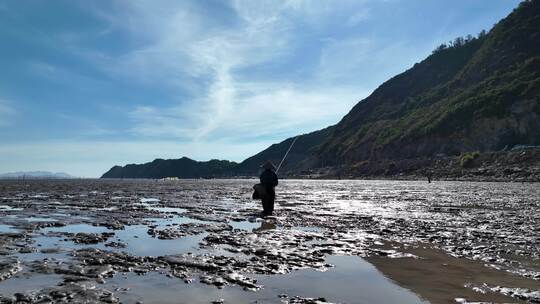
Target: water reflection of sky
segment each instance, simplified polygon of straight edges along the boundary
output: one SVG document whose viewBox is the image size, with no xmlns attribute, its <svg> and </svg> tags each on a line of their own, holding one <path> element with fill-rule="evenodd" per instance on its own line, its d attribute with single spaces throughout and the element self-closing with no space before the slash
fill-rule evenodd
<svg viewBox="0 0 540 304">
<path fill-rule="evenodd" d="M 200 241 L 207 235 L 207 233 L 170 240 L 163 240 L 152 237 L 147 233 L 148 227 L 144 225 L 134 225 L 132 226 L 127 226 L 126 229 L 116 231 L 116 239 L 127 244 L 127 248 L 119 248 L 118 250 L 127 252 L 134 255 L 143 256 L 158 256 L 176 254 L 192 252 L 196 252 Z"/>
<path fill-rule="evenodd" d="M 0 282 L 0 295 L 8 296 L 12 296 L 16 293 L 26 292 L 37 291 L 43 288 L 54 286 L 62 282 L 63 278 L 61 275 L 51 274 L 33 274 L 29 276 L 22 274 L 17 274 L 17 275 L 7 280 Z"/>
<path fill-rule="evenodd" d="M 143 276 L 129 275 L 125 277 L 118 276 L 109 281 L 105 286 L 111 288 L 122 287 L 131 289 L 125 293 L 117 293 L 121 301 L 133 303 L 139 301 L 146 303 L 209 303 L 218 299 L 224 299 L 226 303 L 280 303 L 279 294 L 286 294 L 290 296 L 315 297 L 323 297 L 329 302 L 354 303 L 371 303 L 375 304 L 398 303 L 406 304 L 413 303 L 425 303 L 413 293 L 396 285 L 386 278 L 373 266 L 359 257 L 349 256 L 329 256 L 327 262 L 336 266 L 325 272 L 311 270 L 300 270 L 284 275 L 253 275 L 264 288 L 257 292 L 245 291 L 236 287 L 215 288 L 196 282 L 187 285 L 181 280 L 154 273 Z M 179 293 L 182 297 L 178 298 Z"/>
<path fill-rule="evenodd" d="M 43 235 L 34 237 L 35 245 L 41 248 L 53 248 L 57 247 L 66 250 L 71 250 L 91 247 L 105 250 L 120 251 L 124 251 L 137 256 L 157 256 L 195 252 L 198 248 L 198 244 L 207 234 L 207 233 L 170 240 L 164 240 L 152 237 L 148 233 L 148 226 L 144 225 L 128 225 L 122 230 L 111 230 L 105 227 L 95 226 L 84 224 L 75 224 L 62 227 L 54 227 L 42 229 Z M 105 242 L 95 244 L 77 244 L 62 237 L 46 236 L 48 232 L 53 233 L 63 232 L 72 233 L 94 233 L 113 232 L 116 234 Z M 174 223 L 188 223 L 196 220 L 180 217 L 171 219 L 148 219 L 151 221 L 164 226 Z M 125 243 L 127 247 L 123 248 L 106 247 L 105 244 L 112 241 Z M 47 257 L 47 254 L 37 253 L 27 255 L 35 257 Z"/>
<path fill-rule="evenodd" d="M 5 233 L 18 232 L 18 230 L 9 225 L 1 224 L 0 225 L 0 233 Z"/>
</svg>

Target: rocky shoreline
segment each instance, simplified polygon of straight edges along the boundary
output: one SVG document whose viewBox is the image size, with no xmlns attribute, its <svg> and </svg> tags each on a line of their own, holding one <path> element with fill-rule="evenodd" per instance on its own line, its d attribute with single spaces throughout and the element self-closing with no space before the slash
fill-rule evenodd
<svg viewBox="0 0 540 304">
<path fill-rule="evenodd" d="M 299 179 L 372 179 L 395 180 L 426 180 L 429 174 L 433 180 L 454 181 L 500 182 L 540 182 L 540 149 L 523 150 L 502 152 L 468 153 L 458 156 L 442 156 L 430 158 L 395 160 L 380 160 L 360 162 L 352 166 L 342 167 L 328 167 L 304 171 L 299 174 L 288 172 L 284 175 L 288 178 Z"/>
</svg>

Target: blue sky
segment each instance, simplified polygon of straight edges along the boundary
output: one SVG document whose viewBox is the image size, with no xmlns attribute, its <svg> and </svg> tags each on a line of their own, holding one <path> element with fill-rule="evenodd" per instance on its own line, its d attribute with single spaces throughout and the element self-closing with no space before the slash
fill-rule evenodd
<svg viewBox="0 0 540 304">
<path fill-rule="evenodd" d="M 140 163 L 159 158 L 176 158 L 186 156 L 199 160 L 217 158 L 239 161 L 287 137 L 319 129 L 335 123 L 354 105 L 390 77 L 403 71 L 430 54 L 436 45 L 454 38 L 489 29 L 520 3 L 514 0 L 344 0 L 234 1 L 100 0 L 94 1 L 56 0 L 46 1 L 18 0 L 0 2 L 0 165 L 0 172 L 31 170 L 63 171 L 77 176 L 97 177 L 115 164 Z"/>
</svg>

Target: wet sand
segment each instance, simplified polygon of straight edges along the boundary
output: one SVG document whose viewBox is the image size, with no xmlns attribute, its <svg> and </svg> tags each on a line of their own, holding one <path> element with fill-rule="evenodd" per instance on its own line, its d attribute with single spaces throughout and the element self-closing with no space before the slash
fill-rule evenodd
<svg viewBox="0 0 540 304">
<path fill-rule="evenodd" d="M 505 286 L 511 288 L 525 288 L 537 290 L 540 282 L 516 276 L 506 272 L 502 272 L 485 266 L 481 263 L 474 261 L 452 257 L 439 250 L 431 248 L 426 247 L 403 249 L 403 252 L 410 253 L 420 258 L 387 259 L 379 256 L 370 257 L 366 259 L 385 275 L 400 285 L 418 294 L 424 299 L 432 303 L 456 303 L 456 299 L 462 298 L 482 302 L 515 303 L 527 303 L 526 301 L 489 290 L 484 286 Z"/>
<path fill-rule="evenodd" d="M 540 301 L 540 187 L 536 184 L 518 183 L 438 182 L 434 183 L 394 181 L 284 181 L 279 185 L 275 217 L 259 218 L 260 202 L 250 200 L 252 180 L 194 180 L 172 181 L 135 180 L 71 180 L 67 181 L 0 181 L 0 302 L 25 302 L 168 303 L 315 303 L 325 301 L 339 303 L 461 303 L 473 302 L 522 303 Z"/>
</svg>

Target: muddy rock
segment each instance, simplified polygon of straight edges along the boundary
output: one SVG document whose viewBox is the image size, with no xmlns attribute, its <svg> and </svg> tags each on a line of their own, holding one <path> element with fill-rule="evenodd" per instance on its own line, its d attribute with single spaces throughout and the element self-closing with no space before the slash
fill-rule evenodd
<svg viewBox="0 0 540 304">
<path fill-rule="evenodd" d="M 327 302 L 325 298 L 322 297 L 318 298 L 307 298 L 296 296 L 292 298 L 286 298 L 283 300 L 281 300 L 285 303 L 290 304 L 318 304 L 323 303 L 332 304 L 331 302 Z"/>
<path fill-rule="evenodd" d="M 20 261 L 17 259 L 11 258 L 13 259 L 8 259 L 4 261 L 0 260 L 0 282 L 10 278 L 22 269 L 21 266 Z"/>
<path fill-rule="evenodd" d="M 118 242 L 112 241 L 107 243 L 104 245 L 108 247 L 119 248 L 126 248 L 127 246 L 127 244 L 123 242 Z"/>
<path fill-rule="evenodd" d="M 491 292 L 500 293 L 507 296 L 517 299 L 533 303 L 540 303 L 540 290 L 532 290 L 524 288 L 515 288 L 496 286 L 490 286 L 486 284 L 480 286 L 475 286 L 471 288 L 476 291 L 482 293 Z"/>
<path fill-rule="evenodd" d="M 150 226 L 150 229 L 148 230 L 148 234 L 159 239 L 175 239 L 191 235 L 195 235 L 200 234 L 207 232 L 216 232 L 233 229 L 229 225 L 223 224 L 211 224 L 189 223 L 184 224 L 176 225 L 161 229 L 157 228 L 157 226 Z"/>
<path fill-rule="evenodd" d="M 101 224 L 98 225 L 103 226 L 109 228 L 107 229 L 116 230 L 121 230 L 125 229 L 125 225 L 119 221 L 115 220 L 112 221 L 99 223 Z"/>
<path fill-rule="evenodd" d="M 85 248 L 74 252 L 73 253 L 74 257 L 83 265 L 92 266 L 101 266 L 112 267 L 113 270 L 121 272 L 129 272 L 133 271 L 135 272 L 144 273 L 157 267 L 153 262 L 155 262 L 155 258 L 151 257 L 138 257 L 130 255 L 124 252 L 117 252 L 105 251 L 94 248 Z"/>
<path fill-rule="evenodd" d="M 107 290 L 98 288 L 94 285 L 83 284 L 80 282 L 70 282 L 56 287 L 48 288 L 35 292 L 26 294 L 18 293 L 11 297 L 0 297 L 0 303 L 12 304 L 19 303 L 93 303 L 97 304 L 104 303 L 119 303 L 119 299 L 115 297 L 113 293 Z"/>
<path fill-rule="evenodd" d="M 108 239 L 113 236 L 114 236 L 114 233 L 110 232 L 105 232 L 101 233 L 77 233 L 69 238 L 74 242 L 80 244 L 95 244 L 106 241 Z"/>
<path fill-rule="evenodd" d="M 213 260 L 219 258 L 214 256 L 196 256 L 189 254 L 182 255 L 172 256 L 167 256 L 159 258 L 164 262 L 174 268 L 179 267 L 191 268 L 200 270 L 205 271 L 211 272 L 219 270 L 220 268 Z M 229 262 L 234 261 L 234 259 L 230 257 Z"/>
</svg>

